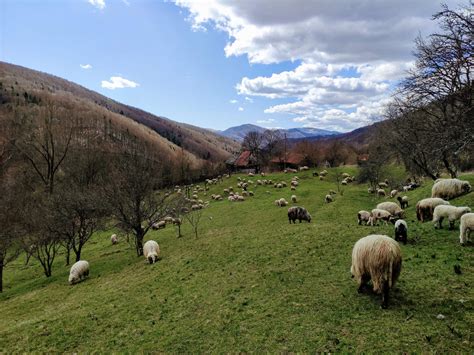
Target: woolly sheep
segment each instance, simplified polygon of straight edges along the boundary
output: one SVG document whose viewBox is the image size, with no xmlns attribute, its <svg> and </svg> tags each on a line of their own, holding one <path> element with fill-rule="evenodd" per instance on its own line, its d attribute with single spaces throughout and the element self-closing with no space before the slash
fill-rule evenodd
<svg viewBox="0 0 474 355">
<path fill-rule="evenodd" d="M 325 196 L 325 201 L 326 203 L 330 203 L 334 201 L 332 195 L 329 194 Z"/>
<path fill-rule="evenodd" d="M 420 200 L 416 205 L 416 211 L 417 219 L 423 223 L 424 222 L 430 220 L 432 220 L 434 210 L 436 206 L 441 205 L 450 205 L 450 203 L 440 198 L 425 198 L 427 199 Z"/>
<path fill-rule="evenodd" d="M 433 223 L 435 227 L 442 228 L 442 223 L 444 218 L 448 218 L 449 223 L 450 225 L 449 229 L 454 229 L 454 225 L 456 220 L 460 219 L 464 214 L 472 212 L 469 207 L 459 207 L 448 205 L 440 205 L 435 207 L 433 214 Z"/>
<path fill-rule="evenodd" d="M 398 190 L 392 190 L 390 193 L 390 197 L 393 198 L 398 194 Z"/>
<path fill-rule="evenodd" d="M 159 253 L 160 255 L 160 250 L 159 246 L 157 242 L 153 240 L 149 240 L 144 244 L 143 249 L 143 254 L 150 264 L 152 264 L 158 261 Z"/>
<path fill-rule="evenodd" d="M 336 191 L 332 190 L 331 191 L 330 189 L 329 194 L 334 195 L 338 194 L 337 193 Z"/>
<path fill-rule="evenodd" d="M 295 186 L 291 186 L 290 189 L 291 191 L 295 191 L 296 189 L 296 187 Z"/>
<path fill-rule="evenodd" d="M 432 188 L 432 198 L 437 197 L 442 198 L 448 200 L 462 195 L 470 192 L 471 186 L 469 182 L 457 179 L 438 179 L 435 183 Z"/>
<path fill-rule="evenodd" d="M 346 173 L 342 173 L 341 175 L 343 179 L 344 178 L 350 177 L 350 174 Z"/>
<path fill-rule="evenodd" d="M 385 190 L 379 188 L 378 190 L 377 188 L 377 192 L 376 190 L 378 196 L 382 197 L 386 196 L 386 194 Z"/>
<path fill-rule="evenodd" d="M 111 238 L 111 242 L 113 246 L 114 245 L 118 243 L 118 238 L 116 234 L 112 234 L 110 240 Z"/>
<path fill-rule="evenodd" d="M 373 209 L 371 212 L 372 216 L 371 225 L 372 225 L 376 224 L 377 226 L 379 220 L 383 220 L 386 225 L 388 221 L 393 222 L 393 217 L 390 212 L 387 211 L 382 209 Z"/>
<path fill-rule="evenodd" d="M 364 210 L 362 210 L 357 213 L 358 218 L 358 224 L 361 225 L 364 221 L 366 225 L 372 224 L 372 214 L 369 212 Z"/>
<path fill-rule="evenodd" d="M 408 229 L 407 224 L 404 220 L 400 219 L 395 222 L 395 239 L 396 241 L 400 241 L 404 244 L 408 243 L 407 242 L 407 237 Z"/>
<path fill-rule="evenodd" d="M 388 183 L 384 182 L 379 182 L 378 185 L 378 187 L 382 189 L 384 188 L 388 188 Z"/>
<path fill-rule="evenodd" d="M 312 176 L 315 177 L 319 176 L 318 172 L 314 171 L 313 173 L 312 171 Z"/>
<path fill-rule="evenodd" d="M 322 174 L 320 177 L 319 175 L 319 180 L 322 181 L 324 180 L 324 176 Z"/>
<path fill-rule="evenodd" d="M 355 278 L 358 284 L 358 292 L 361 293 L 368 280 L 372 280 L 374 293 L 382 294 L 382 308 L 388 308 L 389 292 L 394 285 L 400 275 L 402 264 L 402 257 L 400 247 L 396 241 L 385 235 L 368 235 L 355 243 L 352 253 L 352 258 L 351 273 L 353 278 Z"/>
<path fill-rule="evenodd" d="M 368 189 L 368 193 L 371 194 L 376 192 L 376 190 L 374 188 L 370 187 Z"/>
<path fill-rule="evenodd" d="M 296 195 L 292 195 L 291 198 L 292 202 L 295 203 L 297 202 L 297 198 Z"/>
<path fill-rule="evenodd" d="M 88 262 L 84 260 L 80 260 L 73 264 L 70 270 L 69 278 L 68 280 L 70 285 L 73 285 L 77 283 L 86 278 L 89 274 L 89 264 Z"/>
<path fill-rule="evenodd" d="M 164 221 L 160 221 L 158 222 L 157 222 L 152 225 L 152 229 L 155 230 L 161 229 L 166 227 L 166 222 Z"/>
<path fill-rule="evenodd" d="M 463 245 L 469 240 L 470 233 L 474 230 L 474 213 L 467 213 L 462 216 L 460 220 L 460 244 Z"/>
<path fill-rule="evenodd" d="M 167 223 L 171 224 L 173 222 L 173 218 L 170 216 L 168 216 L 164 218 L 164 221 Z"/>
<path fill-rule="evenodd" d="M 279 201 L 279 206 L 282 207 L 287 206 L 288 204 L 288 203 L 284 198 L 280 198 Z"/>
<path fill-rule="evenodd" d="M 173 218 L 173 223 L 174 225 L 178 225 L 178 226 L 182 224 L 182 222 L 181 218 Z"/>
<path fill-rule="evenodd" d="M 396 203 L 392 202 L 382 202 L 384 203 L 380 203 L 375 207 L 378 209 L 386 210 L 387 211 L 394 216 L 400 217 L 401 218 L 402 217 L 404 212 Z"/>
<path fill-rule="evenodd" d="M 347 185 L 347 181 L 345 180 L 344 180 L 340 183 L 343 185 Z"/>
<path fill-rule="evenodd" d="M 401 209 L 402 208 L 403 209 L 408 207 L 408 198 L 407 196 L 403 196 L 403 197 L 398 196 L 397 199 L 399 201 Z"/>
<path fill-rule="evenodd" d="M 310 223 L 312 218 L 308 211 L 303 207 L 293 206 L 295 207 L 290 207 L 288 210 L 288 215 L 289 223 L 296 223 L 297 218 L 301 224 L 302 219 L 303 220 L 308 221 L 306 222 Z"/>
</svg>

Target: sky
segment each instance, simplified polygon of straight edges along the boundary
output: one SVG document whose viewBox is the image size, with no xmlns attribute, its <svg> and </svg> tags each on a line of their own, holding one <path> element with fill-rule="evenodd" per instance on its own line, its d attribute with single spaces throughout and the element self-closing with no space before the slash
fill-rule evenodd
<svg viewBox="0 0 474 355">
<path fill-rule="evenodd" d="M 49 73 L 69 80 L 116 100 L 174 120 L 212 129 L 222 129 L 247 123 L 269 128 L 311 127 L 346 132 L 381 119 L 384 108 L 399 81 L 413 64 L 414 40 L 418 34 L 425 36 L 437 31 L 437 24 L 431 20 L 431 15 L 440 10 L 440 0 L 170 0 L 0 0 L 0 60 Z M 467 4 L 467 0 L 445 2 L 451 8 Z"/>
</svg>

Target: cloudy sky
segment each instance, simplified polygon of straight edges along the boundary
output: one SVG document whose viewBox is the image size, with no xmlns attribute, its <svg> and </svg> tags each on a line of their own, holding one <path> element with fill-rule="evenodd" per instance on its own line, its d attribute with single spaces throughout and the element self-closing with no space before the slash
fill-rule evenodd
<svg viewBox="0 0 474 355">
<path fill-rule="evenodd" d="M 29 67 L 63 77 L 117 100 L 175 120 L 213 129 L 221 129 L 245 123 L 252 123 L 267 127 L 312 127 L 348 131 L 378 120 L 385 104 L 397 82 L 412 63 L 413 40 L 418 34 L 427 35 L 436 30 L 436 24 L 430 20 L 431 15 L 440 9 L 440 0 L 178 0 L 170 1 L 110 0 L 1 0 L 0 5 L 0 60 Z M 468 2 L 445 0 L 451 8 Z"/>
</svg>

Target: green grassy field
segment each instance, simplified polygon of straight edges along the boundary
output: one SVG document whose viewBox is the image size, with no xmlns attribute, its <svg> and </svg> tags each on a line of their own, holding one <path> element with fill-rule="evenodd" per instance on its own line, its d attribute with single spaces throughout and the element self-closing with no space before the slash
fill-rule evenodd
<svg viewBox="0 0 474 355">
<path fill-rule="evenodd" d="M 402 245 L 403 265 L 399 281 L 391 293 L 391 301 L 388 310 L 380 310 L 380 296 L 357 293 L 357 285 L 350 276 L 351 251 L 355 242 L 366 235 L 377 233 L 393 236 L 393 226 L 370 227 L 357 225 L 356 212 L 361 209 L 370 210 L 383 200 L 368 194 L 366 185 L 348 185 L 343 196 L 337 195 L 334 203 L 324 204 L 324 197 L 336 184 L 311 177 L 311 172 L 299 173 L 298 205 L 306 207 L 314 217 L 312 223 L 289 225 L 286 209 L 272 205 L 276 198 L 284 197 L 290 202 L 290 187 L 279 190 L 263 186 L 254 189 L 256 195 L 244 202 L 212 201 L 204 213 L 199 238 L 194 238 L 188 224 L 183 226 L 184 237 L 179 240 L 173 227 L 151 233 L 145 238 L 157 240 L 162 250 L 162 260 L 151 266 L 142 258 L 137 258 L 133 249 L 123 239 L 116 247 L 110 244 L 110 231 L 97 234 L 85 247 L 82 257 L 91 263 L 91 276 L 84 282 L 72 287 L 67 284 L 69 268 L 64 265 L 64 256 L 57 257 L 52 278 L 45 278 L 39 265 L 34 261 L 25 267 L 23 256 L 5 268 L 5 292 L 0 295 L 0 352 L 40 351 L 219 352 L 283 352 L 287 351 L 370 352 L 472 352 L 474 348 L 474 251 L 472 242 L 464 248 L 459 245 L 458 222 L 454 231 L 435 230 L 431 223 L 420 224 L 416 220 L 414 206 L 419 199 L 430 196 L 432 182 L 427 181 L 423 187 L 407 193 L 411 205 L 406 211 L 410 243 Z M 226 186 L 236 186 L 237 175 L 210 189 L 207 195 L 221 193 Z M 468 205 L 474 209 L 474 192 L 451 201 L 455 205 Z M 277 174 L 268 177 L 289 182 L 291 175 Z M 457 275 L 452 268 L 460 264 L 462 273 Z M 462 175 L 474 185 L 474 175 Z M 340 170 L 355 173 L 354 167 Z M 446 319 L 436 319 L 442 313 Z"/>
</svg>

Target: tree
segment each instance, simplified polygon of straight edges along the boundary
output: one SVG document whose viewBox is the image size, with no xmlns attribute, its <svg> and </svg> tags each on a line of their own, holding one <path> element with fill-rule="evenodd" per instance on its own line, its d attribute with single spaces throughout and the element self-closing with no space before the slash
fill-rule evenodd
<svg viewBox="0 0 474 355">
<path fill-rule="evenodd" d="M 269 129 L 263 132 L 263 142 L 262 144 L 264 148 L 264 159 L 263 163 L 267 165 L 269 161 L 276 156 L 279 157 L 283 154 L 284 148 L 284 137 L 280 130 L 276 130 Z"/>
<path fill-rule="evenodd" d="M 250 155 L 254 160 L 257 172 L 260 170 L 263 158 L 262 152 L 265 146 L 265 142 L 263 134 L 256 131 L 251 131 L 246 134 L 242 143 L 242 149 L 250 152 Z"/>
<path fill-rule="evenodd" d="M 186 219 L 189 223 L 191 226 L 196 238 L 198 238 L 198 230 L 203 214 L 203 209 L 196 209 L 192 210 L 186 214 L 185 215 Z"/>
<path fill-rule="evenodd" d="M 441 32 L 430 35 L 426 40 L 419 36 L 415 42 L 416 48 L 414 53 L 416 60 L 415 66 L 401 84 L 394 102 L 399 120 L 395 121 L 394 129 L 409 131 L 412 139 L 406 141 L 405 145 L 416 153 L 411 155 L 411 160 L 416 167 L 422 170 L 434 180 L 437 176 L 438 166 L 430 166 L 432 162 L 442 165 L 452 177 L 456 177 L 460 166 L 460 158 L 474 142 L 473 98 L 474 30 L 474 23 L 471 9 L 464 7 L 455 12 L 444 5 L 441 11 L 434 15 L 433 20 L 439 21 Z M 390 114 L 394 113 L 393 104 Z"/>
<path fill-rule="evenodd" d="M 167 203 L 167 196 L 157 190 L 161 185 L 160 175 L 161 163 L 159 159 L 145 152 L 132 151 L 134 152 L 124 153 L 113 158 L 111 170 L 109 173 L 111 177 L 110 183 L 105 186 L 104 192 L 112 212 L 115 218 L 118 222 L 118 227 L 122 229 L 125 233 L 132 233 L 136 251 L 138 256 L 143 255 L 143 239 L 154 223 L 159 221 L 170 213 Z"/>
</svg>

